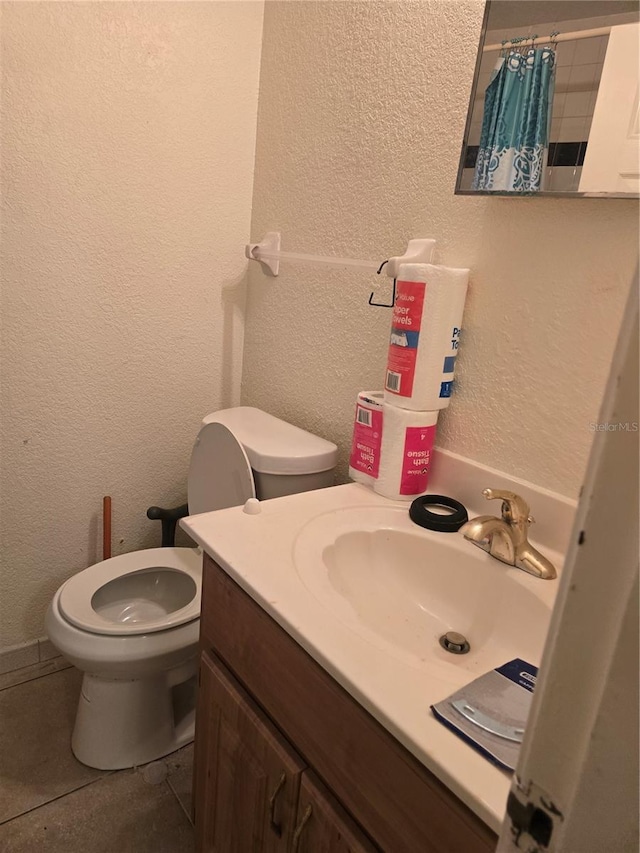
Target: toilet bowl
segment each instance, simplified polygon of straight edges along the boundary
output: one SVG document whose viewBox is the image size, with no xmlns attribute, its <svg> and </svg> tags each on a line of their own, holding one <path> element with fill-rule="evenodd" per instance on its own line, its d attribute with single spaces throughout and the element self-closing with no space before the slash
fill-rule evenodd
<svg viewBox="0 0 640 853">
<path fill-rule="evenodd" d="M 156 548 L 110 558 L 71 577 L 56 593 L 45 618 L 46 631 L 53 645 L 84 674 L 72 740 L 72 751 L 81 762 L 100 769 L 119 769 L 146 763 L 181 747 L 193 738 L 201 582 L 201 555 L 196 548 Z"/>
<path fill-rule="evenodd" d="M 146 763 L 176 750 L 193 739 L 197 672 L 202 564 L 201 550 L 197 548 L 174 547 L 149 549 L 120 555 L 96 564 L 70 577 L 57 591 L 44 618 L 48 637 L 56 648 L 84 674 L 72 740 L 72 750 L 80 762 L 99 769 L 120 769 Z M 250 496 L 263 499 L 331 485 L 337 454 L 336 446 L 254 408 L 240 406 L 206 416 L 194 445 L 189 472 L 188 488 L 189 512 L 195 514 L 243 504 Z"/>
</svg>

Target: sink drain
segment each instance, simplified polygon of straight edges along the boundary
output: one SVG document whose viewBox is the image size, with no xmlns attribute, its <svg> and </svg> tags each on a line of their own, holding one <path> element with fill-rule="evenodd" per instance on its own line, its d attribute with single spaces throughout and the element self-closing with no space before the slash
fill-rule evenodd
<svg viewBox="0 0 640 853">
<path fill-rule="evenodd" d="M 470 650 L 470 645 L 465 637 L 461 634 L 454 631 L 449 631 L 439 638 L 439 644 L 447 651 L 453 654 L 467 654 Z"/>
</svg>

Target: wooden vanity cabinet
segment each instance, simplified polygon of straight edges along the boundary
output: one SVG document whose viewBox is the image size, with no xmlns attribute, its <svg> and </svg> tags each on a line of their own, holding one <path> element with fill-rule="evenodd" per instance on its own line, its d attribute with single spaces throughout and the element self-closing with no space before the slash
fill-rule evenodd
<svg viewBox="0 0 640 853">
<path fill-rule="evenodd" d="M 297 813 L 300 778 L 305 767 L 302 760 L 244 691 L 208 652 L 201 656 L 198 715 L 197 751 L 205 760 L 197 780 L 196 803 L 198 849 L 210 853 L 242 853 L 253 850 L 268 853 L 284 853 L 291 850 L 293 828 Z"/>
<path fill-rule="evenodd" d="M 380 850 L 369 840 L 336 799 L 315 775 L 311 770 L 306 770 L 301 777 L 301 782 L 296 825 L 292 849 L 293 853 L 375 853 Z"/>
<path fill-rule="evenodd" d="M 201 657 L 197 740 L 196 805 L 197 849 L 209 853 L 290 853 L 375 853 L 375 848 L 330 793 L 314 775 L 246 692 L 212 653 L 204 652 Z"/>
<path fill-rule="evenodd" d="M 378 849 L 390 853 L 488 853 L 495 850 L 498 837 L 402 746 L 209 557 L 204 556 L 200 680 L 197 711 L 194 774 L 194 812 L 198 853 L 369 853 Z"/>
</svg>

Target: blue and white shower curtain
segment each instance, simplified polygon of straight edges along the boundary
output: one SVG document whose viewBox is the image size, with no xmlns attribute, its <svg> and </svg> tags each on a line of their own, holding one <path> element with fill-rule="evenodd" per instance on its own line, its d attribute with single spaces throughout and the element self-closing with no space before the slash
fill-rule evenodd
<svg viewBox="0 0 640 853">
<path fill-rule="evenodd" d="M 499 59 L 485 94 L 484 110 L 480 143 L 472 188 L 479 190 L 534 192 L 540 190 L 547 158 L 551 113 L 555 76 L 555 51 L 550 47 L 531 48 L 523 54 L 513 50 L 506 56 Z"/>
</svg>

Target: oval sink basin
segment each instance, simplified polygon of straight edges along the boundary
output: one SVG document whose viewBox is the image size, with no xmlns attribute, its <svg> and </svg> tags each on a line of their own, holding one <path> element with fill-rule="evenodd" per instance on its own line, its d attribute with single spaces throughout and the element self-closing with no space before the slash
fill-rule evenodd
<svg viewBox="0 0 640 853">
<path fill-rule="evenodd" d="M 298 575 L 309 592 L 338 619 L 378 648 L 419 666 L 429 663 L 444 671 L 454 667 L 482 673 L 517 656 L 538 665 L 548 627 L 557 581 L 543 581 L 498 561 L 457 534 L 426 532 L 411 522 L 405 509 L 368 507 L 335 511 L 316 517 L 302 529 L 294 545 L 294 561 Z M 439 646 L 439 638 L 448 630 L 463 634 L 471 645 L 468 654 L 455 655 Z"/>
</svg>

